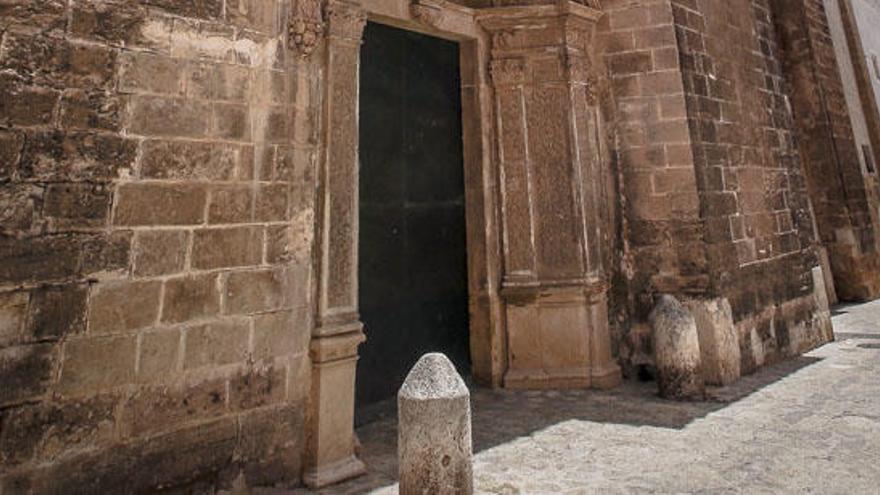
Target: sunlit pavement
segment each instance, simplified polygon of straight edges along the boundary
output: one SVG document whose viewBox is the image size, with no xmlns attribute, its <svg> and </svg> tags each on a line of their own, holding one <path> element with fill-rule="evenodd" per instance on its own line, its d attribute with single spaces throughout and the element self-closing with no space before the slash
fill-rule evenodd
<svg viewBox="0 0 880 495">
<path fill-rule="evenodd" d="M 713 399 L 706 402 L 676 403 L 657 399 L 653 383 L 628 383 L 614 391 L 526 392 L 479 390 L 473 391 L 476 490 L 481 493 L 753 493 L 880 494 L 880 301 L 867 304 L 839 307 L 833 311 L 837 341 L 801 357 L 768 367 L 728 388 L 712 390 Z M 359 429 L 363 458 L 371 472 L 367 476 L 320 492 L 329 494 L 396 493 L 396 419 L 391 414 Z"/>
</svg>

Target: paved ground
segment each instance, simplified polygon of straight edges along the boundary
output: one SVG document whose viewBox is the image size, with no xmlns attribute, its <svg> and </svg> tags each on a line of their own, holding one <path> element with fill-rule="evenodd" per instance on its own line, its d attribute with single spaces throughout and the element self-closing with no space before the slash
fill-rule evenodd
<svg viewBox="0 0 880 495">
<path fill-rule="evenodd" d="M 834 319 L 838 340 L 803 357 L 765 369 L 729 388 L 714 390 L 714 400 L 700 403 L 671 403 L 655 398 L 654 384 L 629 383 L 613 392 L 514 392 L 479 390 L 473 392 L 476 489 L 481 493 L 509 494 L 528 493 L 751 493 L 880 494 L 880 301 L 869 304 L 836 308 Z M 358 429 L 370 475 L 322 492 L 327 494 L 396 493 L 396 420 L 390 415 Z"/>
</svg>

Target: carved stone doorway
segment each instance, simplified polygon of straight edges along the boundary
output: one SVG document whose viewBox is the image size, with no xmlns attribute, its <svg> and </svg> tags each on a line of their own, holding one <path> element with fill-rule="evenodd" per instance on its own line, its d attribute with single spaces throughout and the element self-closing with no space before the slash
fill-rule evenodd
<svg viewBox="0 0 880 495">
<path fill-rule="evenodd" d="M 601 14 L 597 0 L 500 2 L 494 7 L 472 8 L 443 0 L 329 0 L 322 10 L 319 2 L 298 3 L 291 29 L 293 43 L 300 52 L 320 54 L 312 62 L 322 75 L 320 146 L 318 184 L 315 323 L 310 344 L 311 384 L 306 438 L 305 483 L 316 488 L 364 473 L 365 467 L 354 454 L 355 369 L 364 335 L 359 305 L 358 241 L 359 237 L 359 63 L 366 19 L 456 41 L 460 50 L 461 102 L 471 374 L 477 383 L 515 388 L 610 388 L 620 381 L 620 371 L 611 354 L 606 301 L 608 287 L 607 258 L 610 219 L 607 206 L 612 196 L 608 154 L 600 137 L 604 129 L 595 92 L 595 70 L 589 53 L 594 27 Z M 321 34 L 327 42 L 315 42 Z"/>
<path fill-rule="evenodd" d="M 442 352 L 451 358 L 462 375 L 470 374 L 467 261 L 459 46 L 454 42 L 371 22 L 365 28 L 361 49 L 360 100 L 360 147 L 359 309 L 367 340 L 360 348 L 356 384 L 358 422 L 366 420 L 371 405 L 393 398 L 412 365 L 426 352 Z"/>
</svg>

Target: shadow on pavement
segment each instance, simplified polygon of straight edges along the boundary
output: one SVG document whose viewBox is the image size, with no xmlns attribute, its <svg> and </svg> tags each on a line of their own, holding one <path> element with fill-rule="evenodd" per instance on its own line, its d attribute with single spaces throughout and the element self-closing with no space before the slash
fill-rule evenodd
<svg viewBox="0 0 880 495">
<path fill-rule="evenodd" d="M 769 385 L 818 362 L 820 358 L 800 356 L 768 366 L 728 387 L 710 389 L 706 401 L 677 402 L 660 399 L 656 393 L 656 382 L 625 381 L 620 387 L 610 391 L 577 390 L 559 391 L 519 391 L 472 388 L 473 430 L 474 449 L 477 453 L 547 428 L 558 423 L 572 420 L 674 429 L 682 429 L 692 422 L 742 399 Z M 361 442 L 360 457 L 367 465 L 369 472 L 366 476 L 318 492 L 300 491 L 296 493 L 351 494 L 362 493 L 393 485 L 397 479 L 396 426 L 396 402 L 392 400 L 371 406 L 369 411 L 359 413 L 361 424 L 357 431 Z"/>
</svg>

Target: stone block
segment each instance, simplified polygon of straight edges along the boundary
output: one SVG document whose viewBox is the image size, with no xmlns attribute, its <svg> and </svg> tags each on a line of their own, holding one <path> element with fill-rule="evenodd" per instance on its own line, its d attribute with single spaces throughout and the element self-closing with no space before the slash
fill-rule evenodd
<svg viewBox="0 0 880 495">
<path fill-rule="evenodd" d="M 208 223 L 215 224 L 245 223 L 251 220 L 253 216 L 254 188 L 249 185 L 236 185 L 234 186 L 220 186 L 212 189 L 210 193 L 210 203 L 208 213 Z"/>
<path fill-rule="evenodd" d="M 186 96 L 190 98 L 205 99 L 213 99 L 213 91 L 214 72 L 216 65 L 210 62 L 200 61 L 190 61 L 186 67 L 184 76 L 185 78 Z"/>
<path fill-rule="evenodd" d="M 0 180 L 6 181 L 10 180 L 17 171 L 21 154 L 24 139 L 22 134 L 0 131 Z"/>
<path fill-rule="evenodd" d="M 283 184 L 275 184 L 259 185 L 257 189 L 255 209 L 255 219 L 258 221 L 283 221 L 288 219 L 288 211 L 290 196 L 290 185 L 281 183 Z"/>
<path fill-rule="evenodd" d="M 221 17 L 224 2 L 221 0 L 199 0 L 187 2 L 180 2 L 176 0 L 150 0 L 148 3 L 154 6 L 159 7 L 168 13 L 190 18 L 209 20 Z"/>
<path fill-rule="evenodd" d="M 289 104 L 292 100 L 288 85 L 289 78 L 286 71 L 267 70 L 261 69 L 252 71 L 254 93 L 266 96 L 271 104 L 276 105 L 280 105 Z M 309 108 L 306 106 L 299 106 L 296 108 Z M 294 104 L 299 103 L 294 100 Z"/>
<path fill-rule="evenodd" d="M 249 410 L 276 404 L 284 402 L 286 394 L 286 369 L 284 365 L 269 365 L 265 367 L 251 367 L 233 377 L 229 384 L 229 402 L 232 409 L 238 411 Z"/>
<path fill-rule="evenodd" d="M 236 174 L 236 180 L 251 181 L 255 178 L 255 145 L 242 145 L 239 149 L 239 162 Z"/>
<path fill-rule="evenodd" d="M 187 231 L 165 230 L 135 232 L 134 236 L 132 257 L 133 261 L 133 275 L 138 276 L 150 276 L 170 274 L 179 272 L 184 269 L 189 235 Z"/>
<path fill-rule="evenodd" d="M 160 435 L 148 437 L 128 455 L 138 463 L 130 468 L 127 484 L 130 492 L 148 492 L 173 487 L 185 492 L 212 492 L 220 476 L 225 474 L 225 484 L 231 484 L 232 479 L 238 472 L 234 457 L 235 448 L 238 440 L 238 423 L 235 417 L 225 416 L 205 422 L 185 425 Z M 222 477 L 218 482 L 223 483 Z"/>
<path fill-rule="evenodd" d="M 146 48 L 156 51 L 167 51 L 168 47 L 171 21 L 157 16 L 150 16 L 145 6 L 123 0 L 81 0 L 72 5 L 70 16 L 70 30 L 76 37 L 106 42 L 115 45 L 121 45 L 128 48 L 135 47 Z"/>
<path fill-rule="evenodd" d="M 104 275 L 124 275 L 127 270 L 130 259 L 132 232 L 122 230 L 113 230 L 108 233 L 87 236 L 82 241 L 82 248 L 81 271 L 82 275 L 98 277 Z"/>
<path fill-rule="evenodd" d="M 132 97 L 130 133 L 148 136 L 187 137 L 199 138 L 207 136 L 211 115 L 211 107 L 208 103 L 189 99 L 160 96 L 137 95 Z"/>
<path fill-rule="evenodd" d="M 119 185 L 117 192 L 118 198 L 114 219 L 115 225 L 134 226 L 187 225 L 203 223 L 205 206 L 207 199 L 206 189 L 200 185 L 132 183 Z"/>
<path fill-rule="evenodd" d="M 277 310 L 285 305 L 285 295 L 288 291 L 289 286 L 286 270 L 261 270 L 259 271 L 247 271 L 230 273 L 227 279 L 225 292 L 226 312 L 232 314 L 243 314 Z"/>
<path fill-rule="evenodd" d="M 615 55 L 609 58 L 609 69 L 616 75 L 622 75 L 649 72 L 653 70 L 652 56 L 650 50 L 643 50 L 623 53 Z"/>
<path fill-rule="evenodd" d="M 309 337 L 310 322 L 308 317 L 309 311 L 306 308 L 254 316 L 253 354 L 254 359 L 271 361 L 280 356 L 301 354 L 305 352 Z"/>
<path fill-rule="evenodd" d="M 6 35 L 4 43 L 4 55 L 0 65 L 26 77 L 28 81 L 38 85 L 59 88 L 110 89 L 114 81 L 116 56 L 116 52 L 108 47 L 95 44 L 86 44 L 57 37 L 51 34 L 29 34 L 19 33 L 14 35 Z"/>
<path fill-rule="evenodd" d="M 0 238 L 0 281 L 7 283 L 19 283 L 28 281 L 39 282 L 45 282 L 67 278 L 75 275 L 79 272 L 82 241 L 81 237 L 70 235 L 59 235 L 22 239 L 7 237 Z"/>
<path fill-rule="evenodd" d="M 231 228 L 202 229 L 194 231 L 194 242 L 192 258 L 193 267 L 199 269 L 209 269 L 244 266 L 258 265 L 262 262 L 263 239 L 262 227 L 235 227 Z"/>
<path fill-rule="evenodd" d="M 251 93 L 252 81 L 251 70 L 245 67 L 239 65 L 225 64 L 216 64 L 212 74 L 212 99 L 239 102 L 244 102 Z"/>
<path fill-rule="evenodd" d="M 92 290 L 89 302 L 89 332 L 94 334 L 123 332 L 151 326 L 157 322 L 159 309 L 159 297 L 162 283 L 158 281 L 120 281 L 96 284 Z"/>
<path fill-rule="evenodd" d="M 115 433 L 115 412 L 118 400 L 113 395 L 102 395 L 81 400 L 32 404 L 10 410 L 4 419 L 0 432 L 0 460 L 7 464 L 15 464 L 34 459 L 38 461 L 53 460 L 66 453 L 74 444 L 79 450 L 110 443 Z"/>
<path fill-rule="evenodd" d="M 103 92 L 95 92 L 80 90 L 68 90 L 63 93 L 60 106 L 59 119 L 61 127 L 71 130 L 95 130 L 118 131 L 122 128 L 126 101 L 125 97 L 113 96 Z"/>
<path fill-rule="evenodd" d="M 58 389 L 62 394 L 73 396 L 93 394 L 97 391 L 131 383 L 135 380 L 136 337 L 131 335 L 82 338 L 68 340 L 64 346 L 62 366 Z"/>
<path fill-rule="evenodd" d="M 292 246 L 294 241 L 292 238 L 292 232 L 290 226 L 285 225 L 268 226 L 266 230 L 267 242 L 266 262 L 270 264 L 277 264 L 287 262 L 292 260 Z"/>
<path fill-rule="evenodd" d="M 27 291 L 0 292 L 0 348 L 2 348 L 25 342 L 27 339 L 25 323 L 27 319 L 30 295 Z"/>
<path fill-rule="evenodd" d="M 17 231 L 29 232 L 34 224 L 35 216 L 39 214 L 40 205 L 44 192 L 43 188 L 35 185 L 25 184 L 5 184 L 0 193 L 0 231 L 12 232 Z"/>
<path fill-rule="evenodd" d="M 184 369 L 194 369 L 206 366 L 215 366 L 245 361 L 247 352 L 250 330 L 250 325 L 247 320 L 237 319 L 228 319 L 195 326 L 187 329 L 185 336 L 185 346 Z"/>
<path fill-rule="evenodd" d="M 109 216 L 112 199 L 112 192 L 108 186 L 77 183 L 63 183 L 59 184 L 50 184 L 46 191 L 43 206 L 43 214 L 47 219 L 51 219 L 53 226 L 58 229 L 100 227 L 106 223 Z"/>
<path fill-rule="evenodd" d="M 57 350 L 53 344 L 35 344 L 0 349 L 0 374 L 3 378 L 3 385 L 0 389 L 0 407 L 21 402 L 37 399 L 46 393 L 55 375 Z"/>
<path fill-rule="evenodd" d="M 278 107 L 271 109 L 266 117 L 265 125 L 263 128 L 265 141 L 272 143 L 290 143 L 294 137 L 299 143 L 309 144 L 313 144 L 313 137 L 316 128 L 313 123 L 305 119 L 293 119 L 293 112 L 282 107 Z M 293 120 L 301 126 L 293 129 Z"/>
<path fill-rule="evenodd" d="M 314 152 L 297 148 L 279 147 L 277 157 L 275 161 L 275 170 L 271 180 L 290 182 L 302 184 L 306 189 L 310 189 L 314 186 L 315 166 L 315 162 L 316 158 Z"/>
<path fill-rule="evenodd" d="M 179 329 L 173 328 L 142 333 L 140 342 L 137 374 L 139 382 L 149 382 L 162 380 L 177 372 L 181 338 L 181 333 Z"/>
<path fill-rule="evenodd" d="M 667 295 L 662 295 L 648 318 L 653 329 L 655 362 L 657 368 L 659 389 L 661 397 L 673 399 L 702 399 L 705 393 L 699 337 L 695 319 L 675 297 Z"/>
<path fill-rule="evenodd" d="M 202 318 L 214 316 L 220 312 L 220 293 L 218 287 L 218 274 L 204 274 L 171 279 L 165 283 L 164 299 L 162 310 L 162 323 L 177 323 Z"/>
<path fill-rule="evenodd" d="M 221 143 L 211 143 L 175 140 L 146 140 L 142 148 L 141 169 L 141 177 L 148 179 L 205 180 L 224 181 L 233 180 L 241 152 L 238 147 Z"/>
<path fill-rule="evenodd" d="M 0 79 L 0 125 L 5 127 L 18 126 L 38 126 L 47 125 L 52 122 L 54 112 L 59 96 L 58 91 L 36 87 L 28 87 L 13 83 L 8 79 Z"/>
<path fill-rule="evenodd" d="M 0 4 L 0 30 L 4 30 L 9 27 L 24 28 L 38 28 L 43 31 L 64 30 L 66 23 L 66 2 L 62 0 L 38 0 L 36 1 L 10 1 Z"/>
<path fill-rule="evenodd" d="M 243 141 L 249 139 L 251 135 L 251 128 L 250 113 L 247 105 L 220 103 L 213 104 L 213 110 L 211 130 L 211 136 L 220 139 Z"/>
<path fill-rule="evenodd" d="M 139 437 L 178 428 L 183 423 L 207 420 L 225 414 L 227 401 L 226 380 L 218 378 L 199 382 L 157 386 L 142 388 L 124 403 L 121 422 L 132 436 Z"/>
<path fill-rule="evenodd" d="M 270 2 L 268 3 L 257 0 L 231 0 L 227 5 L 227 15 L 230 21 L 238 25 L 260 31 L 271 33 L 276 28 L 278 4 Z"/>
<path fill-rule="evenodd" d="M 464 382 L 446 356 L 435 353 L 424 355 L 410 371 L 398 394 L 398 422 L 399 490 L 402 495 L 429 493 L 473 494 L 473 469 L 471 427 L 470 394 Z"/>
<path fill-rule="evenodd" d="M 239 442 L 237 451 L 241 456 L 246 486 L 265 486 L 279 483 L 293 485 L 300 483 L 302 468 L 302 447 L 304 443 L 305 403 L 301 402 L 289 403 L 253 410 L 239 416 L 240 426 Z"/>
<path fill-rule="evenodd" d="M 65 285 L 63 286 L 43 286 L 32 293 L 28 319 L 29 333 L 37 340 L 57 339 L 70 335 L 85 333 L 86 327 L 86 313 L 88 297 L 88 285 Z"/>
<path fill-rule="evenodd" d="M 741 358 L 738 335 L 733 319 L 731 307 L 726 298 L 708 300 L 687 300 L 682 303 L 694 317 L 697 327 L 702 366 L 704 379 L 706 384 L 721 386 L 732 384 L 740 378 L 741 374 L 740 366 Z"/>
<path fill-rule="evenodd" d="M 111 134 L 83 132 L 36 131 L 26 133 L 20 164 L 20 175 L 24 178 L 50 182 L 67 181 L 107 181 L 115 179 L 131 170 L 137 154 L 137 141 Z"/>
<path fill-rule="evenodd" d="M 141 92 L 174 95 L 182 95 L 184 90 L 184 66 L 177 60 L 165 55 L 142 52 L 123 52 L 119 60 L 120 69 L 119 80 L 119 91 L 124 93 L 131 92 Z"/>
</svg>

